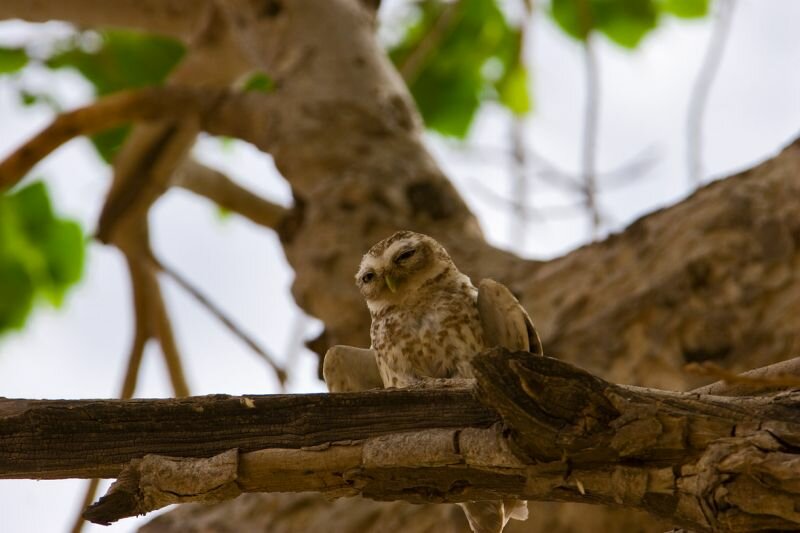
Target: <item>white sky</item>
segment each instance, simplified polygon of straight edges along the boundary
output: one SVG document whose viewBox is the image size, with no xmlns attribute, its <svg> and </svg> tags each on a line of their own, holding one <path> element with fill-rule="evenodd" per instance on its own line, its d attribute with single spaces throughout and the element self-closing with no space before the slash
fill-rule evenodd
<svg viewBox="0 0 800 533">
<path fill-rule="evenodd" d="M 709 21 L 692 22 L 669 20 L 633 54 L 600 39 L 598 47 L 602 80 L 599 158 L 599 171 L 612 169 L 650 146 L 658 156 L 648 173 L 632 185 L 600 194 L 601 207 L 614 218 L 610 229 L 617 232 L 640 215 L 682 199 L 689 191 L 685 168 L 684 129 L 688 96 L 709 35 Z M 795 0 L 739 0 L 731 35 L 706 115 L 705 166 L 709 178 L 720 177 L 773 155 L 800 132 L 800 41 L 797 37 L 800 3 Z M 0 397 L 71 398 L 115 397 L 123 374 L 132 325 L 128 288 L 123 262 L 113 249 L 92 245 L 84 281 L 71 294 L 62 310 L 39 309 L 24 332 L 0 339 Z M 153 242 L 157 253 L 196 283 L 278 358 L 293 350 L 289 332 L 300 314 L 288 293 L 292 276 L 275 236 L 235 216 L 220 222 L 213 206 L 182 191 L 171 191 L 158 203 L 152 214 Z M 509 242 L 510 219 L 506 209 L 486 198 L 480 187 L 511 198 L 507 157 L 509 122 L 507 112 L 490 106 L 478 116 L 469 144 L 487 149 L 478 156 L 465 154 L 451 143 L 431 135 L 428 144 L 480 218 L 490 241 L 531 257 L 548 258 L 562 254 L 587 241 L 587 221 L 582 217 L 556 217 L 530 223 L 524 242 Z M 529 146 L 572 173 L 578 170 L 584 94 L 581 49 L 539 16 L 530 33 L 529 52 L 536 110 L 525 125 Z M 275 381 L 261 362 L 179 289 L 167 283 L 166 294 L 193 394 L 275 392 Z M 58 210 L 92 228 L 109 182 L 109 170 L 99 162 L 87 140 L 74 140 L 34 169 L 33 176 L 47 179 Z M 83 495 L 83 481 L 0 481 L 0 532 L 66 531 Z M 0 158 L 52 120 L 52 113 L 42 107 L 20 108 L 11 83 L 48 88 L 69 108 L 92 100 L 91 87 L 78 75 L 65 71 L 54 76 L 28 69 L 19 80 L 0 79 Z M 268 159 L 242 142 L 224 150 L 215 139 L 203 139 L 195 150 L 197 156 L 275 201 L 289 202 L 288 188 Z M 146 354 L 137 391 L 138 397 L 164 397 L 171 394 L 159 354 L 152 348 Z M 315 357 L 300 351 L 290 387 L 291 392 L 321 391 L 324 387 L 314 379 Z M 13 22 L 0 24 L 0 44 L 39 42 L 37 27 Z M 577 200 L 535 182 L 530 185 L 530 205 L 544 207 L 570 204 Z M 106 529 L 95 525 L 86 531 L 131 531 L 145 519 L 131 519 Z M 305 321 L 307 337 L 320 327 L 309 319 Z M 48 36 L 65 30 L 48 24 Z M 398 7 L 398 0 L 386 2 L 388 11 Z"/>
</svg>

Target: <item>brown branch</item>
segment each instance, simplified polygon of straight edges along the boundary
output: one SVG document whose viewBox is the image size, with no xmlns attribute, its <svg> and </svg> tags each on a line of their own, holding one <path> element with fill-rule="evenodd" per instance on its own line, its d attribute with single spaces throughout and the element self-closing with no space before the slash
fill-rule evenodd
<svg viewBox="0 0 800 533">
<path fill-rule="evenodd" d="M 251 491 L 319 491 L 331 496 L 358 494 L 371 498 L 419 503 L 511 498 L 592 503 L 637 508 L 695 531 L 742 531 L 795 528 L 800 524 L 800 515 L 793 506 L 799 496 L 796 449 L 800 439 L 800 391 L 786 391 L 767 397 L 721 397 L 613 385 L 559 360 L 497 350 L 477 357 L 478 392 L 462 389 L 377 390 L 359 393 L 241 397 L 215 396 L 183 399 L 135 401 L 0 400 L 0 478 L 54 478 L 93 475 L 120 476 L 115 488 L 88 512 L 93 520 L 107 522 L 175 502 L 220 500 Z M 481 403 L 489 404 L 502 416 L 502 432 L 496 414 Z"/>
<path fill-rule="evenodd" d="M 128 399 L 133 397 L 138 379 L 138 375 L 147 341 L 152 338 L 152 330 L 148 318 L 148 312 L 149 304 L 147 299 L 149 292 L 146 288 L 146 283 L 149 281 L 140 264 L 126 257 L 130 274 L 134 313 L 134 336 L 128 359 L 127 367 L 119 395 L 120 399 Z"/>
<path fill-rule="evenodd" d="M 232 334 L 240 339 L 274 371 L 282 391 L 285 386 L 287 375 L 285 369 L 276 363 L 273 357 L 205 295 L 185 278 L 173 269 L 165 265 L 159 260 L 152 258 L 156 268 L 165 274 L 193 297 L 200 305 L 206 309 L 226 327 Z"/>
<path fill-rule="evenodd" d="M 94 478 L 89 480 L 84 495 L 84 497 L 79 507 L 79 511 L 70 530 L 73 533 L 81 533 L 85 524 L 86 520 L 84 517 L 84 510 L 91 505 L 95 498 L 99 485 L 99 478 Z"/>
<path fill-rule="evenodd" d="M 0 164 L 0 190 L 8 189 L 15 184 L 38 162 L 64 143 L 77 136 L 92 134 L 125 123 L 138 120 L 151 121 L 166 117 L 179 118 L 191 117 L 210 107 L 220 98 L 221 92 L 172 87 L 168 88 L 154 87 L 138 90 L 119 92 L 103 98 L 88 106 L 58 115 L 51 124 L 19 148 Z"/>
<path fill-rule="evenodd" d="M 188 385 L 185 378 L 179 350 L 176 343 L 171 322 L 158 282 L 154 278 L 149 299 L 151 306 L 149 312 L 154 324 L 155 334 L 160 344 L 170 378 L 175 397 L 184 397 L 190 394 Z M 151 272 L 152 277 L 156 275 Z"/>
<path fill-rule="evenodd" d="M 0 19 L 20 19 L 30 22 L 46 22 L 54 20 L 61 20 L 83 27 L 111 27 L 132 28 L 184 38 L 191 37 L 208 16 L 209 9 L 214 2 L 207 0 L 116 0 L 110 2 L 103 0 L 71 0 L 67 2 L 32 2 L 28 0 L 3 0 L 0 4 Z"/>
<path fill-rule="evenodd" d="M 218 395 L 173 399 L 97 400 L 34 400 L 0 399 L 0 479 L 38 478 L 45 479 L 116 477 L 130 461 L 151 454 L 185 457 L 210 457 L 234 448 L 247 452 L 270 448 L 307 448 L 406 431 L 435 428 L 487 427 L 498 420 L 496 415 L 475 400 L 469 390 L 420 390 L 370 391 L 361 393 L 333 394 L 228 396 Z"/>
<path fill-rule="evenodd" d="M 227 135 L 244 139 L 265 148 L 269 144 L 263 135 L 270 132 L 262 127 L 256 133 L 255 122 L 265 117 L 235 121 L 237 115 L 242 116 L 250 106 L 251 118 L 254 111 L 262 107 L 258 102 L 269 96 L 261 93 L 237 93 L 222 89 L 203 87 L 170 86 L 166 87 L 155 87 L 115 93 L 99 100 L 88 106 L 59 115 L 51 124 L 15 151 L 0 164 L 0 191 L 8 189 L 21 180 L 32 167 L 58 147 L 76 136 L 93 134 L 121 124 L 138 121 L 184 120 L 188 118 L 199 118 L 199 127 L 213 134 Z"/>
<path fill-rule="evenodd" d="M 177 172 L 174 184 L 212 201 L 222 207 L 245 217 L 257 224 L 275 230 L 290 210 L 282 206 L 264 199 L 239 185 L 223 173 L 192 160 L 187 160 Z"/>
</svg>

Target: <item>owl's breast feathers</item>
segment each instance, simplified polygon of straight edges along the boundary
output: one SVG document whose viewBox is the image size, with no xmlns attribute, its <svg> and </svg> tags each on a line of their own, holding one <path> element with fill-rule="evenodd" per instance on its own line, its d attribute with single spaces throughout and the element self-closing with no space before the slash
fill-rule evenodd
<svg viewBox="0 0 800 533">
<path fill-rule="evenodd" d="M 401 304 L 389 306 L 373 314 L 371 331 L 372 347 L 376 350 L 379 369 L 386 387 L 405 387 L 425 378 L 473 377 L 469 360 L 484 348 L 483 334 L 477 307 L 477 290 L 465 275 L 460 274 L 416 290 L 414 297 Z"/>
</svg>

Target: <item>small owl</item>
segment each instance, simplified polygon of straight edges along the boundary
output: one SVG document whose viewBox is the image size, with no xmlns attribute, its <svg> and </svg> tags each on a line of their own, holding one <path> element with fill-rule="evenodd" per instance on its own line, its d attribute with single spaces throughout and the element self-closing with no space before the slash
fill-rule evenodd
<svg viewBox="0 0 800 533">
<path fill-rule="evenodd" d="M 519 303 L 504 286 L 486 279 L 476 289 L 469 277 L 459 271 L 445 249 L 432 237 L 409 231 L 400 231 L 373 246 L 363 257 L 356 278 L 356 284 L 365 298 L 371 314 L 371 341 L 381 378 L 385 387 L 408 387 L 431 378 L 472 378 L 473 373 L 470 361 L 475 355 L 495 346 L 541 354 L 541 343 L 530 319 Z M 527 519 L 527 508 L 524 501 L 469 502 L 462 505 L 474 532 L 501 532 L 509 517 Z"/>
</svg>

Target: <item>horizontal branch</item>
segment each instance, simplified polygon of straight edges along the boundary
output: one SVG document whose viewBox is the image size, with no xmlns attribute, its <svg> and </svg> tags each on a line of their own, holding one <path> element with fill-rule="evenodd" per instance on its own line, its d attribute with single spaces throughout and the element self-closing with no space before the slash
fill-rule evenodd
<svg viewBox="0 0 800 533">
<path fill-rule="evenodd" d="M 784 391 L 768 396 L 725 397 L 612 385 L 565 362 L 498 350 L 476 357 L 477 390 L 431 388 L 369 391 L 361 393 L 241 397 L 213 396 L 179 400 L 95 401 L 0 400 L 0 476 L 38 478 L 120 476 L 108 494 L 86 512 L 87 517 L 101 524 L 182 501 L 218 501 L 246 492 L 318 491 L 334 497 L 359 494 L 373 499 L 421 502 L 456 502 L 506 498 L 590 503 L 637 508 L 696 531 L 743 531 L 798 528 L 800 513 L 794 506 L 800 497 L 800 408 L 800 391 Z"/>
<path fill-rule="evenodd" d="M 244 452 L 270 448 L 300 448 L 361 439 L 397 432 L 447 427 L 487 427 L 498 420 L 495 414 L 474 399 L 468 390 L 425 390 L 421 391 L 369 391 L 364 393 L 248 396 L 217 395 L 176 399 L 132 400 L 34 400 L 0 399 L 0 479 L 21 478 L 43 479 L 115 477 L 129 461 L 152 454 L 186 457 L 210 457 L 235 447 Z"/>
<path fill-rule="evenodd" d="M 56 20 L 67 22 L 86 28 L 131 28 L 184 38 L 191 36 L 202 24 L 203 20 L 207 18 L 212 2 L 205 0 L 73 0 L 57 1 L 3 0 L 0 4 L 0 19 L 20 19 L 30 22 L 45 22 Z"/>
</svg>

